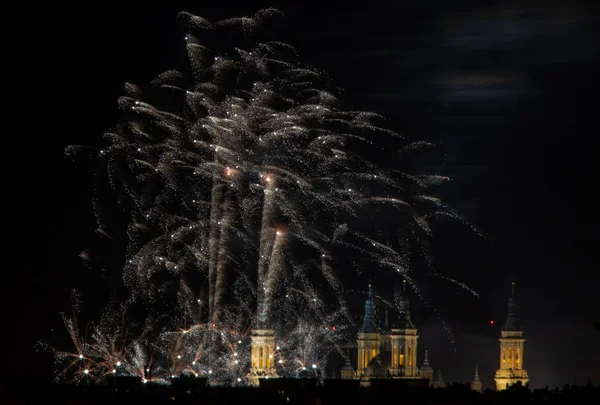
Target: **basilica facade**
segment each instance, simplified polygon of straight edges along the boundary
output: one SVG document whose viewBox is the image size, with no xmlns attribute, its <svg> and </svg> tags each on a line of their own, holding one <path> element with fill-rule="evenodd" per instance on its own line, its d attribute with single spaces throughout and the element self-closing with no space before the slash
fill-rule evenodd
<svg viewBox="0 0 600 405">
<path fill-rule="evenodd" d="M 430 365 L 426 354 L 422 367 L 418 367 L 418 331 L 411 319 L 408 296 L 406 290 L 406 282 L 405 280 L 398 299 L 399 315 L 396 323 L 390 325 L 387 312 L 383 329 L 375 325 L 372 288 L 369 284 L 368 296 L 365 305 L 365 313 L 363 323 L 357 337 L 357 369 L 352 368 L 348 358 L 340 376 L 344 379 L 360 379 L 363 386 L 369 386 L 369 379 L 376 378 L 428 379 L 431 381 L 433 377 L 433 370 Z"/>
<path fill-rule="evenodd" d="M 352 366 L 349 356 L 346 356 L 345 364 L 341 370 L 341 379 L 360 380 L 360 386 L 369 387 L 371 379 L 426 379 L 433 388 L 444 388 L 446 385 L 439 370 L 435 379 L 433 369 L 429 363 L 428 352 L 426 348 L 424 359 L 420 366 L 418 362 L 418 329 L 411 319 L 410 304 L 404 280 L 402 288 L 397 296 L 398 316 L 395 323 L 390 324 L 386 311 L 383 328 L 376 325 L 375 318 L 372 288 L 369 284 L 368 295 L 365 306 L 363 323 L 357 335 L 356 346 L 356 369 Z M 527 385 L 529 377 L 524 367 L 524 333 L 519 317 L 514 291 L 515 286 L 513 281 L 511 296 L 508 301 L 508 314 L 500 332 L 500 366 L 495 374 L 494 379 L 497 390 L 504 390 L 517 383 Z M 275 341 L 275 331 L 265 326 L 263 320 L 251 333 L 252 342 L 251 367 L 248 379 L 251 385 L 258 386 L 261 378 L 278 378 L 273 355 L 277 349 Z M 482 392 L 483 386 L 476 366 L 471 388 L 475 391 Z"/>
</svg>

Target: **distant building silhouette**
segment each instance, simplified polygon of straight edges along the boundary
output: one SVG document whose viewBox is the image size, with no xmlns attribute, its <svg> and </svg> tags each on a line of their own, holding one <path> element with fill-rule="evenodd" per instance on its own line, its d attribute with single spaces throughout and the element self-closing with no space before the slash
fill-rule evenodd
<svg viewBox="0 0 600 405">
<path fill-rule="evenodd" d="M 441 368 L 438 368 L 437 378 L 434 381 L 432 385 L 435 388 L 446 388 L 446 384 L 442 376 Z"/>
<path fill-rule="evenodd" d="M 478 368 L 476 365 L 475 369 L 475 373 L 474 378 L 471 384 L 471 389 L 474 391 L 478 392 L 482 392 L 483 390 L 483 386 L 481 381 L 480 380 L 478 372 Z"/>
</svg>

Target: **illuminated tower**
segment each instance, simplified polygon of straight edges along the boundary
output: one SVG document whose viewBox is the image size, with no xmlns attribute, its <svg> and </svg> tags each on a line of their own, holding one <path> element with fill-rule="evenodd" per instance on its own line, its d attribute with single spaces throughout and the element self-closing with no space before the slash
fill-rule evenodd
<svg viewBox="0 0 600 405">
<path fill-rule="evenodd" d="M 358 352 L 358 359 L 357 376 L 360 377 L 365 374 L 366 369 L 371 359 L 372 359 L 379 354 L 380 346 L 380 334 L 375 327 L 372 291 L 372 287 L 369 283 L 368 297 L 365 304 L 365 313 L 362 327 L 358 334 L 357 344 Z"/>
<path fill-rule="evenodd" d="M 512 293 L 508 303 L 508 312 L 506 321 L 501 330 L 500 345 L 500 367 L 495 373 L 496 390 L 503 390 L 518 382 L 524 385 L 528 384 L 528 376 L 527 371 L 523 369 L 524 347 L 525 340 L 522 326 L 518 314 L 518 306 L 514 296 L 515 288 L 515 284 L 513 280 L 512 287 Z"/>
<path fill-rule="evenodd" d="M 267 327 L 266 311 L 264 309 L 264 305 L 259 305 L 259 313 L 257 326 L 251 332 L 251 366 L 248 378 L 250 385 L 258 387 L 260 378 L 278 378 L 275 368 L 275 360 L 274 355 L 276 350 L 275 339 L 275 331 Z"/>
<path fill-rule="evenodd" d="M 429 362 L 428 355 L 428 350 L 426 347 L 425 352 L 425 358 L 423 363 L 420 369 L 420 374 L 421 378 L 425 378 L 429 380 L 429 385 L 431 385 L 433 381 L 433 377 L 434 371 Z"/>
<path fill-rule="evenodd" d="M 477 392 L 482 392 L 483 390 L 482 382 L 481 382 L 479 378 L 478 369 L 476 365 L 474 378 L 471 384 L 471 389 Z"/>
<path fill-rule="evenodd" d="M 399 324 L 394 326 L 391 330 L 390 336 L 391 356 L 391 365 L 390 374 L 393 376 L 406 377 L 418 377 L 417 356 L 417 343 L 418 337 L 416 328 L 412 322 L 410 317 L 409 300 L 406 291 L 406 280 L 404 280 L 402 290 L 398 298 L 398 304 L 400 312 Z"/>
</svg>

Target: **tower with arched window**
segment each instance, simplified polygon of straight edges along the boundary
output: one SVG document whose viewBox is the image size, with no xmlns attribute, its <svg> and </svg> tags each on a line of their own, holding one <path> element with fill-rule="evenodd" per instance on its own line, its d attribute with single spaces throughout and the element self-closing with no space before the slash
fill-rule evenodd
<svg viewBox="0 0 600 405">
<path fill-rule="evenodd" d="M 259 312 L 257 325 L 251 332 L 251 367 L 248 376 L 249 385 L 258 386 L 260 378 L 278 378 L 275 367 L 275 354 L 277 349 L 275 341 L 275 330 L 268 328 L 265 311 L 263 307 L 259 305 Z"/>
<path fill-rule="evenodd" d="M 523 368 L 524 352 L 524 345 L 525 341 L 523 329 L 518 314 L 518 306 L 515 297 L 515 284 L 513 280 L 512 287 L 512 293 L 508 303 L 508 313 L 506 321 L 502 327 L 500 340 L 500 367 L 495 373 L 496 390 L 505 390 L 510 386 L 519 382 L 523 385 L 528 384 L 528 372 Z"/>
<path fill-rule="evenodd" d="M 406 280 L 404 280 L 402 289 L 397 296 L 397 304 L 399 308 L 399 322 L 393 326 L 390 333 L 391 365 L 390 372 L 391 376 L 402 377 L 418 377 L 417 356 L 417 339 L 418 341 L 417 329 L 411 320 L 409 305 L 410 304 L 406 290 Z"/>
</svg>

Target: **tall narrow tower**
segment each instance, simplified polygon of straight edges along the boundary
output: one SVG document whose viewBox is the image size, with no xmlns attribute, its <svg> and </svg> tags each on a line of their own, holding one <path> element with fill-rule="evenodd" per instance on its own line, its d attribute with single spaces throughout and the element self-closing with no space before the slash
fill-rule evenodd
<svg viewBox="0 0 600 405">
<path fill-rule="evenodd" d="M 358 352 L 358 358 L 357 377 L 364 375 L 370 360 L 379 354 L 380 346 L 380 334 L 377 329 L 374 322 L 374 315 L 372 289 L 370 282 L 369 284 L 368 296 L 365 305 L 365 313 L 362 327 L 358 334 L 357 344 Z"/>
<path fill-rule="evenodd" d="M 259 386 L 259 378 L 278 378 L 275 368 L 275 362 L 274 355 L 276 350 L 275 341 L 275 331 L 268 327 L 266 311 L 264 305 L 260 304 L 259 309 L 258 320 L 255 328 L 251 332 L 251 366 L 248 378 L 250 385 L 255 386 Z"/>
<path fill-rule="evenodd" d="M 406 280 L 404 280 L 402 289 L 399 294 L 397 301 L 400 310 L 399 319 L 399 324 L 392 327 L 390 335 L 391 355 L 391 368 L 390 372 L 392 376 L 409 377 L 418 377 L 417 356 L 417 341 L 418 339 L 417 330 L 411 319 L 410 314 L 409 301 L 406 290 Z"/>
<path fill-rule="evenodd" d="M 510 386 L 518 382 L 524 385 L 528 384 L 528 375 L 527 371 L 523 369 L 524 347 L 525 342 L 523 329 L 518 314 L 518 306 L 515 297 L 515 283 L 513 280 L 512 285 L 512 292 L 508 302 L 508 312 L 506 321 L 502 327 L 500 340 L 500 368 L 496 371 L 495 380 L 497 390 L 505 390 Z"/>
</svg>

